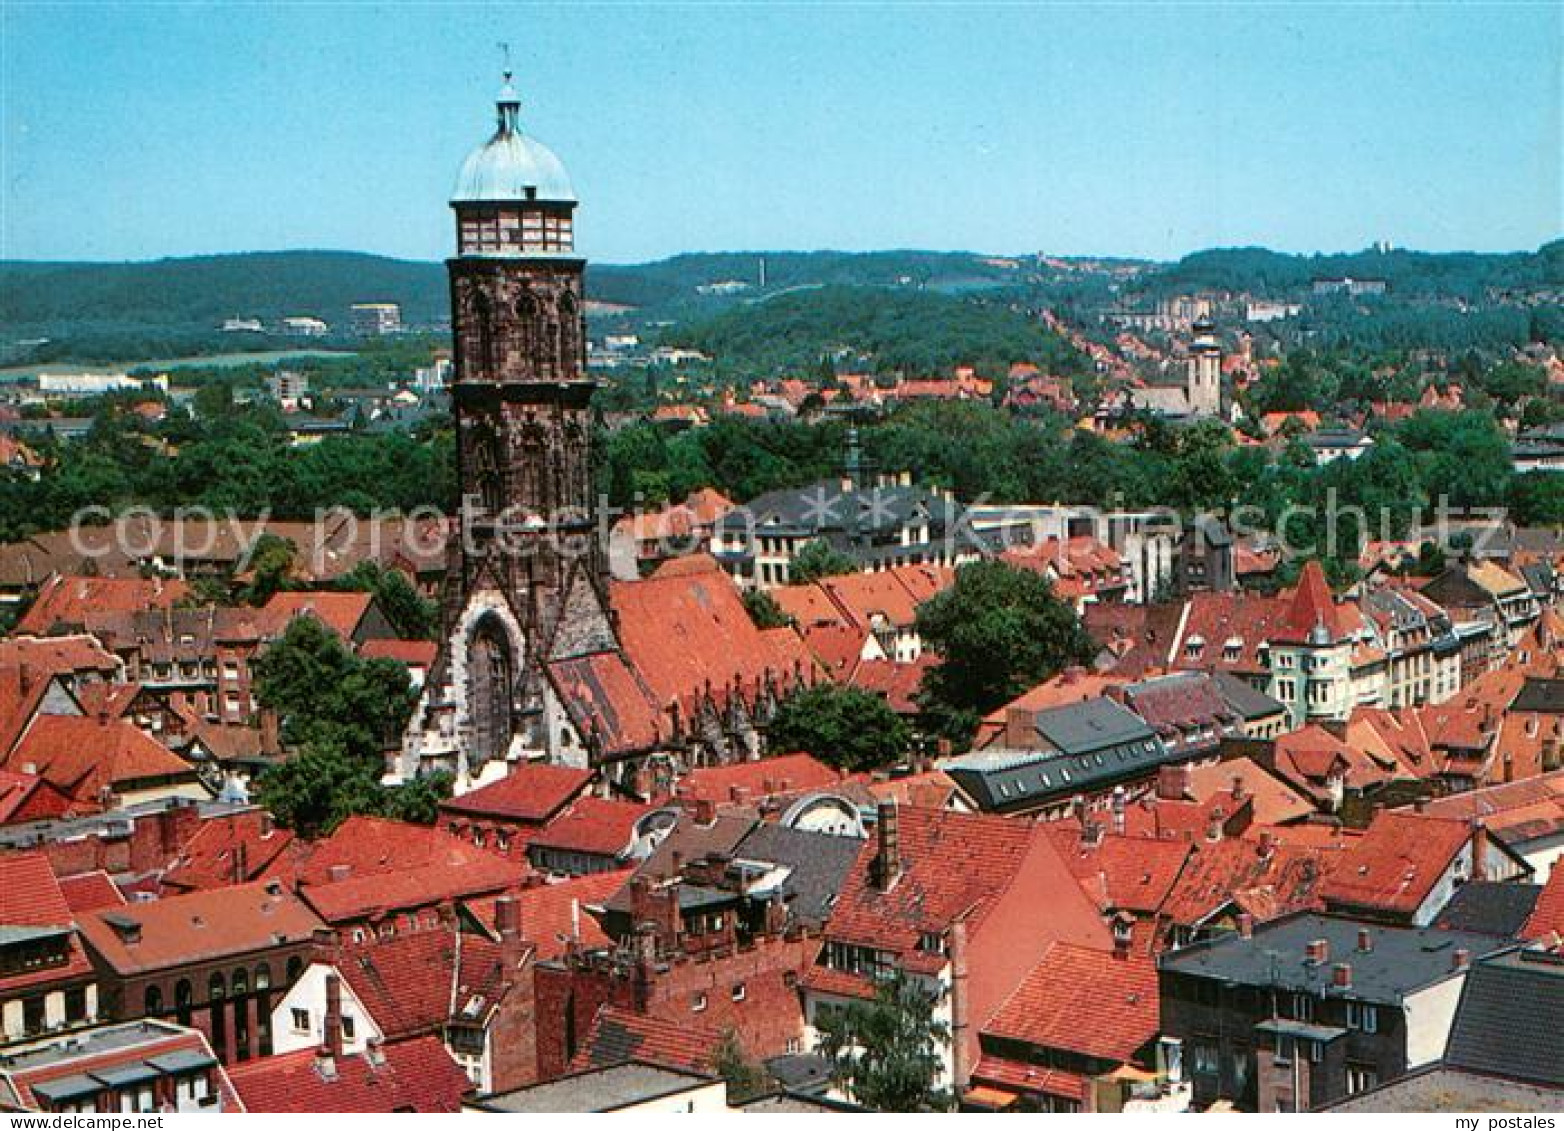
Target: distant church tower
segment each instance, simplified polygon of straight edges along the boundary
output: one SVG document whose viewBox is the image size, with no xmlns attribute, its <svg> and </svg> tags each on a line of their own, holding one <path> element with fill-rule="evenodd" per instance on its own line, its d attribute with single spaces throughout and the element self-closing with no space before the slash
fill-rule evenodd
<svg viewBox="0 0 1564 1131">
<path fill-rule="evenodd" d="M 398 776 L 442 768 L 457 773 L 459 786 L 500 771 L 505 757 L 530 756 L 570 762 L 583 755 L 558 750 L 560 709 L 541 670 L 552 659 L 617 648 L 605 597 L 605 556 L 597 531 L 590 401 L 595 387 L 587 372 L 583 293 L 584 261 L 574 253 L 573 216 L 577 201 L 563 166 L 553 153 L 521 131 L 519 102 L 508 73 L 497 103 L 497 130 L 463 163 L 451 201 L 457 224 L 457 255 L 448 261 L 454 349 L 453 396 L 461 506 L 449 551 L 442 645 L 404 744 Z"/>
<path fill-rule="evenodd" d="M 1186 382 L 1186 398 L 1190 414 L 1194 416 L 1212 417 L 1221 415 L 1221 351 L 1213 322 L 1202 316 L 1194 322 Z"/>
</svg>

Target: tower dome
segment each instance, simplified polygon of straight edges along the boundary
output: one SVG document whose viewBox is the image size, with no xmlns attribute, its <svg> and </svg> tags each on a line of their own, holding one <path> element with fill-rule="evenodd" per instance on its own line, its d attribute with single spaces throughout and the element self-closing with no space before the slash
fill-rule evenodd
<svg viewBox="0 0 1564 1131">
<path fill-rule="evenodd" d="M 451 199 L 452 204 L 536 201 L 576 204 L 576 197 L 563 165 L 553 152 L 536 140 L 523 134 L 519 125 L 520 101 L 511 83 L 511 74 L 506 72 L 504 84 L 497 100 L 498 122 L 496 133 L 486 142 L 471 152 L 463 163 Z"/>
</svg>

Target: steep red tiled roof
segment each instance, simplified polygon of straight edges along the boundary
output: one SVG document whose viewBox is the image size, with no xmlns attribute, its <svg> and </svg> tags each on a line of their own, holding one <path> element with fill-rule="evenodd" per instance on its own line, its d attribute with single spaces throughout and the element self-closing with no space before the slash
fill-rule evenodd
<svg viewBox="0 0 1564 1131">
<path fill-rule="evenodd" d="M 1232 903 L 1259 921 L 1267 921 L 1295 911 L 1319 909 L 1321 890 L 1343 855 L 1340 851 L 1272 843 L 1268 848 L 1256 838 L 1229 838 L 1219 842 L 1199 842 L 1159 913 L 1163 922 L 1191 927 Z"/>
<path fill-rule="evenodd" d="M 542 823 L 587 788 L 593 778 L 592 771 L 536 762 L 515 764 L 506 776 L 488 785 L 442 802 L 440 808 L 446 812 L 472 816 L 499 818 L 535 823 Z"/>
<path fill-rule="evenodd" d="M 9 770 L 0 770 L 0 825 L 24 822 L 72 814 L 80 808 L 71 797 L 38 775 L 20 773 Z"/>
<path fill-rule="evenodd" d="M 103 721 L 97 718 L 57 715 L 39 715 L 33 720 L 5 762 L 5 768 L 15 770 L 31 766 L 38 775 L 79 801 L 96 802 L 105 788 L 115 788 L 157 777 L 193 777 L 193 768 L 162 744 L 127 720 Z"/>
<path fill-rule="evenodd" d="M 1517 840 L 1543 837 L 1564 832 L 1564 769 L 1533 777 L 1455 794 L 1429 801 L 1426 806 L 1426 815 L 1467 820 L 1480 817 L 1484 819 L 1490 831 L 1512 843 Z"/>
<path fill-rule="evenodd" d="M 1089 1083 L 1084 1075 L 1060 1069 L 1045 1068 L 985 1052 L 972 1072 L 973 1081 L 997 1084 L 1020 1093 L 1037 1093 L 1074 1101 L 1082 1101 Z"/>
<path fill-rule="evenodd" d="M 694 768 L 678 785 L 681 799 L 726 802 L 733 798 L 733 789 L 742 789 L 748 798 L 756 800 L 771 795 L 830 788 L 840 782 L 843 774 L 806 753 L 793 753 L 730 765 Z"/>
<path fill-rule="evenodd" d="M 755 627 L 732 580 L 705 554 L 677 560 L 683 568 L 673 571 L 661 569 L 645 580 L 613 583 L 611 602 L 619 618 L 619 631 L 624 653 L 661 705 L 678 702 L 685 708 L 708 686 L 720 700 L 735 683 L 747 692 L 760 679 L 791 680 L 796 672 L 808 675 L 814 664 L 797 633 L 788 628 L 764 632 Z"/>
<path fill-rule="evenodd" d="M 1102 696 L 1110 688 L 1124 685 L 1124 676 L 1115 673 L 1107 674 L 1071 668 L 1028 690 L 983 718 L 973 745 L 980 747 L 990 745 L 1003 737 L 1009 710 L 1024 709 L 1034 713 Z"/>
<path fill-rule="evenodd" d="M 433 862 L 407 870 L 355 875 L 333 882 L 305 884 L 298 889 L 301 898 L 328 923 L 337 924 L 376 918 L 393 912 L 431 907 L 448 901 L 505 890 L 521 879 L 525 866 L 496 855 L 470 857 L 461 862 Z"/>
<path fill-rule="evenodd" d="M 621 755 L 655 749 L 663 740 L 667 728 L 654 695 L 617 650 L 557 661 L 548 665 L 549 676 L 575 728 L 584 740 L 600 749 L 602 755 Z"/>
<path fill-rule="evenodd" d="M 1192 594 L 1185 608 L 1185 616 L 1176 641 L 1170 641 L 1164 653 L 1170 666 L 1186 669 L 1227 671 L 1237 674 L 1263 674 L 1268 670 L 1260 658 L 1260 648 L 1279 634 L 1291 606 L 1285 597 L 1269 597 L 1245 593 L 1200 593 Z"/>
<path fill-rule="evenodd" d="M 157 579 L 68 576 L 56 575 L 45 582 L 31 606 L 15 628 L 18 634 L 43 636 L 59 626 L 78 627 L 86 624 L 89 613 L 128 612 L 154 608 L 168 608 L 188 596 L 189 590 L 185 582 L 175 579 Z"/>
<path fill-rule="evenodd" d="M 627 848 L 631 841 L 635 822 L 651 811 L 651 807 L 631 802 L 586 796 L 579 798 L 563 813 L 530 838 L 529 846 L 607 856 L 612 856 Z"/>
<path fill-rule="evenodd" d="M 939 662 L 932 652 L 923 652 L 916 661 L 901 663 L 885 660 L 866 661 L 857 665 L 848 681 L 851 686 L 880 695 L 895 713 L 912 716 L 920 711 L 917 696 L 922 687 L 924 676 Z"/>
<path fill-rule="evenodd" d="M 47 858 L 42 852 L 28 851 L 0 855 L 0 925 L 15 926 L 70 926 L 74 917 Z"/>
<path fill-rule="evenodd" d="M 281 1113 L 392 1112 L 453 1113 L 461 1111 L 461 1097 L 473 1088 L 464 1071 L 455 1063 L 439 1037 L 431 1035 L 385 1045 L 382 1064 L 375 1064 L 368 1053 L 337 1058 L 335 1074 L 328 1078 L 317 1069 L 315 1050 L 308 1049 L 277 1056 L 254 1059 L 231 1067 L 228 1075 L 248 1111 Z"/>
<path fill-rule="evenodd" d="M 384 940 L 371 933 L 364 942 L 344 946 L 335 964 L 339 973 L 390 1042 L 437 1031 L 450 1019 L 458 953 L 457 932 L 449 921 L 400 931 Z"/>
<path fill-rule="evenodd" d="M 632 1060 L 684 1071 L 709 1072 L 713 1070 L 713 1057 L 720 1046 L 721 1034 L 713 1028 L 682 1018 L 678 1020 L 641 1014 L 613 1005 L 606 1005 L 600 1008 L 567 1071 L 571 1073 L 616 1066 Z"/>
<path fill-rule="evenodd" d="M 901 871 L 888 891 L 880 891 L 872 879 L 878 850 L 877 838 L 868 838 L 844 883 L 826 932 L 828 938 L 891 952 L 910 970 L 939 969 L 944 957 L 919 951 L 919 941 L 927 934 L 940 934 L 964 916 L 971 936 L 980 933 L 993 902 L 1014 883 L 1024 864 L 1031 871 L 1026 879 L 1053 892 L 1060 923 L 1066 920 L 1063 910 L 1075 899 L 1090 910 L 1071 872 L 1041 826 L 1004 818 L 908 808 L 898 811 Z M 1100 920 L 1091 914 L 1093 929 L 1100 933 Z"/>
<path fill-rule="evenodd" d="M 73 914 L 79 916 L 102 909 L 123 906 L 126 901 L 107 873 L 100 869 L 78 875 L 60 878 L 59 883 L 60 889 Z"/>
<path fill-rule="evenodd" d="M 588 908 L 602 905 L 623 887 L 632 874 L 632 869 L 620 869 L 573 878 L 562 882 L 536 885 L 511 893 L 516 902 L 522 939 L 534 947 L 538 961 L 545 961 L 559 957 L 565 952 L 572 937 L 584 948 L 606 947 L 611 943 Z M 464 908 L 486 926 L 496 932 L 495 907 L 498 895 L 465 901 Z"/>
<path fill-rule="evenodd" d="M 286 629 L 290 621 L 300 615 L 313 615 L 345 641 L 350 640 L 373 602 L 373 596 L 366 592 L 344 591 L 284 591 L 275 594 L 261 609 L 261 623 L 267 635 L 280 636 Z"/>
<path fill-rule="evenodd" d="M 269 814 L 257 810 L 206 818 L 181 849 L 179 856 L 164 875 L 163 882 L 171 887 L 189 889 L 220 887 L 249 881 L 262 874 L 293 840 L 292 832 L 277 827 Z"/>
<path fill-rule="evenodd" d="M 1550 949 L 1564 948 L 1564 866 L 1556 861 L 1547 882 L 1521 932 L 1523 938 L 1537 940 Z"/>
<path fill-rule="evenodd" d="M 1344 636 L 1343 622 L 1321 566 L 1317 560 L 1309 560 L 1302 568 L 1297 584 L 1288 601 L 1286 614 L 1278 625 L 1273 640 L 1297 643 L 1308 642 L 1317 629 L 1323 629 L 1330 641 L 1334 642 Z"/>
<path fill-rule="evenodd" d="M 1190 795 L 1194 800 L 1206 802 L 1220 796 L 1232 798 L 1235 779 L 1244 795 L 1251 799 L 1253 819 L 1256 824 L 1275 825 L 1306 818 L 1315 811 L 1310 800 L 1245 756 L 1191 768 L 1188 777 Z"/>
<path fill-rule="evenodd" d="M 95 953 L 121 976 L 268 949 L 282 942 L 308 942 L 321 923 L 297 897 L 269 883 L 252 883 L 105 909 L 83 917 L 78 925 Z M 116 924 L 134 924 L 140 927 L 139 940 L 130 943 Z"/>
<path fill-rule="evenodd" d="M 1079 824 L 1071 821 L 1044 825 L 1070 870 L 1090 899 L 1102 910 L 1124 910 L 1141 914 L 1153 914 L 1168 896 L 1192 849 L 1187 842 L 1143 837 L 1110 835 L 1093 844 L 1084 842 Z"/>
<path fill-rule="evenodd" d="M 342 823 L 329 837 L 313 842 L 295 842 L 290 851 L 278 857 L 266 874 L 292 882 L 319 885 L 339 880 L 382 875 L 426 868 L 458 868 L 470 865 L 479 867 L 504 857 L 435 828 L 376 817 L 353 817 Z"/>
<path fill-rule="evenodd" d="M 1379 813 L 1367 830 L 1344 855 L 1321 892 L 1327 903 L 1409 914 L 1422 904 L 1451 862 L 1471 838 L 1472 830 L 1465 821 L 1400 812 Z"/>
<path fill-rule="evenodd" d="M 1160 1016 L 1157 970 L 1154 961 L 1139 955 L 1123 957 L 1066 943 L 1055 943 L 983 1029 L 984 1034 L 1040 1048 L 1065 1050 L 1089 1057 L 1129 1063 L 1159 1032 Z"/>
</svg>

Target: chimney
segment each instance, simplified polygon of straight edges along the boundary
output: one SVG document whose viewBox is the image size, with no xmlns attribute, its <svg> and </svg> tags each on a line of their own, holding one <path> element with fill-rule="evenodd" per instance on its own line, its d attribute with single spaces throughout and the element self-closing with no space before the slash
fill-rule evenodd
<svg viewBox="0 0 1564 1131">
<path fill-rule="evenodd" d="M 1274 854 L 1275 842 L 1274 832 L 1269 829 L 1262 829 L 1259 834 L 1258 843 L 1258 851 L 1261 859 L 1268 859 Z"/>
<path fill-rule="evenodd" d="M 499 897 L 495 905 L 495 925 L 500 941 L 500 961 L 504 971 L 513 972 L 521 962 L 521 910 L 519 901 L 512 895 L 506 894 Z"/>
<path fill-rule="evenodd" d="M 715 820 L 715 808 L 713 802 L 708 798 L 697 798 L 694 803 L 694 818 L 696 823 L 700 825 L 712 825 Z"/>
<path fill-rule="evenodd" d="M 1351 964 L 1339 961 L 1332 966 L 1332 984 L 1338 989 L 1348 989 L 1351 985 Z"/>
<path fill-rule="evenodd" d="M 1223 809 L 1219 807 L 1212 811 L 1207 826 L 1206 839 L 1211 842 L 1220 842 L 1223 838 L 1223 834 L 1226 815 Z"/>
<path fill-rule="evenodd" d="M 1126 828 L 1126 794 L 1124 786 L 1116 786 L 1112 794 L 1111 804 L 1112 818 L 1112 830 L 1115 836 L 1125 836 Z"/>
<path fill-rule="evenodd" d="M 1159 768 L 1156 786 L 1156 797 L 1165 800 L 1185 800 L 1189 792 L 1191 781 L 1191 767 L 1187 764 L 1181 765 L 1164 765 Z"/>
<path fill-rule="evenodd" d="M 351 874 L 351 864 L 339 862 L 329 865 L 327 870 L 329 882 L 338 883 L 347 880 Z"/>
<path fill-rule="evenodd" d="M 385 1059 L 382 1039 L 372 1036 L 367 1038 L 365 1043 L 364 1058 L 367 1063 L 376 1068 L 385 1066 Z"/>
<path fill-rule="evenodd" d="M 874 882 L 879 891 L 888 892 L 893 887 L 901 872 L 902 864 L 900 852 L 898 807 L 893 800 L 884 800 L 878 803 L 878 820 L 877 824 L 878 852 L 875 862 Z"/>
<path fill-rule="evenodd" d="M 327 974 L 325 980 L 325 1013 L 323 1023 L 323 1039 L 321 1049 L 322 1059 L 329 1058 L 333 1063 L 343 1055 L 341 992 L 341 978 L 335 971 Z"/>
<path fill-rule="evenodd" d="M 1426 813 L 1428 800 L 1425 796 L 1420 796 L 1414 801 L 1413 806 L 1414 813 L 1422 815 Z"/>
<path fill-rule="evenodd" d="M 1029 749 L 1036 745 L 1036 717 L 1034 711 L 1021 707 L 1011 707 L 1006 710 L 1005 721 L 1005 745 L 1007 749 L 1018 750 Z"/>
<path fill-rule="evenodd" d="M 1305 958 L 1308 963 L 1314 965 L 1323 965 L 1329 961 L 1330 947 L 1327 939 L 1316 939 L 1306 944 Z"/>
<path fill-rule="evenodd" d="M 729 793 L 730 800 L 733 804 L 742 806 L 747 803 L 749 791 L 746 787 L 738 785 L 731 785 Z"/>
<path fill-rule="evenodd" d="M 966 1088 L 968 1074 L 969 1004 L 967 937 L 967 928 L 964 920 L 957 919 L 949 928 L 947 943 L 951 972 L 950 1006 L 953 1091 L 958 1095 Z"/>
<path fill-rule="evenodd" d="M 1234 774 L 1231 778 L 1231 797 L 1235 803 L 1241 802 L 1247 797 L 1247 792 L 1244 780 L 1241 774 Z"/>
<path fill-rule="evenodd" d="M 1371 930 L 1366 927 L 1360 927 L 1357 933 L 1357 950 L 1361 953 L 1371 953 L 1373 950 L 1373 939 Z"/>
<path fill-rule="evenodd" d="M 1514 761 L 1512 752 L 1507 751 L 1503 754 L 1502 765 L 1502 779 L 1503 783 L 1508 784 L 1514 782 Z"/>
<path fill-rule="evenodd" d="M 1128 959 L 1132 947 L 1134 918 L 1126 913 L 1121 913 L 1115 916 L 1111 926 L 1113 946 L 1113 957 L 1117 960 L 1124 961 Z"/>
<path fill-rule="evenodd" d="M 1240 912 L 1237 916 L 1237 927 L 1240 938 L 1247 939 L 1252 939 L 1253 935 L 1254 921 L 1253 915 L 1248 912 Z"/>
<path fill-rule="evenodd" d="M 1485 820 L 1479 816 L 1471 821 L 1471 880 L 1481 881 L 1488 879 L 1488 854 L 1489 850 L 1488 835 Z"/>
<path fill-rule="evenodd" d="M 1470 960 L 1470 951 L 1465 948 L 1458 948 L 1452 953 L 1451 970 L 1464 970 L 1469 966 Z"/>
<path fill-rule="evenodd" d="M 1081 837 L 1082 846 L 1095 847 L 1102 843 L 1104 836 L 1104 829 L 1101 823 L 1090 816 L 1083 814 Z"/>
</svg>

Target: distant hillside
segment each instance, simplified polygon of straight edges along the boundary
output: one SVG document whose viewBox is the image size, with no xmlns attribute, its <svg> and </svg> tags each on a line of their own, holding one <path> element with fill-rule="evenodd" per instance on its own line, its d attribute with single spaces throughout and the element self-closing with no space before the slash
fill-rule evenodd
<svg viewBox="0 0 1564 1131">
<path fill-rule="evenodd" d="M 1001 372 L 1010 362 L 1033 361 L 1055 371 L 1083 372 L 1085 360 L 1033 316 L 997 302 L 981 302 L 920 289 L 834 285 L 791 292 L 740 306 L 709 318 L 679 326 L 664 335 L 668 342 L 705 351 L 726 367 L 739 372 L 814 371 L 822 358 L 845 350 L 867 356 L 871 368 L 881 372 L 898 371 L 921 376 L 947 372 L 956 364 L 971 364 L 988 373 Z"/>
<path fill-rule="evenodd" d="M 1280 253 L 1261 248 L 1234 248 L 1200 251 L 1142 277 L 1142 288 L 1154 294 L 1203 289 L 1222 290 L 1281 296 L 1308 290 L 1316 278 L 1337 277 L 1386 280 L 1400 297 L 1457 297 L 1476 300 L 1491 288 L 1514 289 L 1564 285 L 1564 240 L 1557 240 L 1533 252 L 1503 253 L 1432 253 L 1397 250 L 1308 256 Z"/>
</svg>

